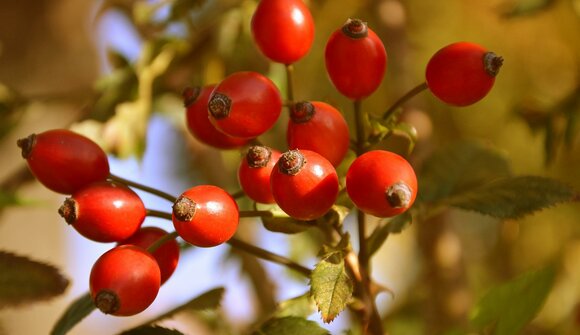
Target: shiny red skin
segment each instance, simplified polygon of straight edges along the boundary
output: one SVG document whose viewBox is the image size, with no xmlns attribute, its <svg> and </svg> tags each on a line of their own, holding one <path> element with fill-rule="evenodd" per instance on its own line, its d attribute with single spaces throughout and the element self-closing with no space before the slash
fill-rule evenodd
<svg viewBox="0 0 580 335">
<path fill-rule="evenodd" d="M 379 217 L 391 217 L 402 213 L 408 209 L 413 203 L 417 194 L 417 179 L 413 168 L 404 158 L 397 154 L 388 151 L 380 150 L 372 150 L 358 157 L 351 165 L 346 175 L 346 186 L 347 192 L 350 198 L 357 207 L 364 212 Z M 411 201 L 407 207 L 393 208 L 389 203 L 385 194 L 386 190 L 392 185 L 401 181 L 405 183 L 412 191 Z"/>
<path fill-rule="evenodd" d="M 271 148 L 271 156 L 266 166 L 262 167 L 251 167 L 245 158 L 241 160 L 238 170 L 238 179 L 240 186 L 246 195 L 251 199 L 259 203 L 270 204 L 276 203 L 270 187 L 270 178 L 272 170 L 281 155 L 280 151 Z"/>
<path fill-rule="evenodd" d="M 238 206 L 234 199 L 225 191 L 217 186 L 209 185 L 198 185 L 187 190 L 181 195 L 190 199 L 196 203 L 196 211 L 191 221 L 181 221 L 172 213 L 173 224 L 180 237 L 190 244 L 200 247 L 211 247 L 219 245 L 229 240 L 235 233 L 237 229 L 239 221 L 239 211 Z"/>
<path fill-rule="evenodd" d="M 99 242 L 118 242 L 126 239 L 135 234 L 142 224 L 146 215 L 146 210 L 143 202 L 139 196 L 131 189 L 121 184 L 113 182 L 99 182 L 90 185 L 74 193 L 71 198 L 77 203 L 76 216 L 76 220 L 70 224 L 83 236 L 91 240 Z"/>
<path fill-rule="evenodd" d="M 287 141 L 289 149 L 304 149 L 317 152 L 323 156 L 334 166 L 338 166 L 347 154 L 350 143 L 350 138 L 348 125 L 342 114 L 335 108 L 327 103 L 315 101 L 311 102 L 314 107 L 314 115 L 310 120 L 301 123 L 295 122 L 290 118 L 288 123 L 287 132 Z"/>
<path fill-rule="evenodd" d="M 298 220 L 313 220 L 321 217 L 331 209 L 337 199 L 339 187 L 338 178 L 336 171 L 332 165 L 326 158 L 315 152 L 307 150 L 299 150 L 304 155 L 306 162 L 300 171 L 295 175 L 288 175 L 279 171 L 279 159 L 273 170 L 271 176 L 271 186 L 273 194 L 277 204 L 286 214 Z"/>
<path fill-rule="evenodd" d="M 113 248 L 102 255 L 95 263 L 92 268 L 90 275 L 90 291 L 93 301 L 102 290 L 107 290 L 115 293 L 120 304 L 119 309 L 109 314 L 117 316 L 129 316 L 137 314 L 143 311 L 152 304 L 156 297 L 160 288 L 161 278 L 159 267 L 155 259 L 145 250 L 139 247 L 131 245 L 124 245 Z"/>
<path fill-rule="evenodd" d="M 84 136 L 66 129 L 55 129 L 36 134 L 35 142 L 29 154 L 26 158 L 30 170 L 39 182 L 52 191 L 64 194 L 71 194 L 85 186 L 94 182 L 105 180 L 109 174 L 109 165 L 107 155 L 95 142 Z"/>
<path fill-rule="evenodd" d="M 165 283 L 171 276 L 174 272 L 178 264 L 180 253 L 180 249 L 177 240 L 173 239 L 166 242 L 152 253 L 151 253 L 157 262 L 161 272 L 161 284 Z M 119 245 L 134 245 L 146 249 L 155 243 L 159 239 L 168 234 L 165 230 L 157 227 L 143 227 L 127 239 L 119 243 Z"/>
<path fill-rule="evenodd" d="M 361 38 L 353 38 L 346 35 L 341 28 L 333 33 L 327 42 L 325 49 L 325 63 L 327 72 L 335 88 L 343 95 L 353 100 L 360 100 L 370 95 L 378 88 L 382 81 L 387 65 L 387 54 L 384 45 L 378 36 L 368 27 L 368 36 Z"/>
<path fill-rule="evenodd" d="M 210 97 L 210 102 L 216 92 L 229 96 L 232 102 L 230 112 L 228 116 L 221 119 L 217 119 L 212 115 L 210 115 L 210 120 L 215 127 L 224 133 L 234 137 L 247 138 L 254 138 L 262 134 L 273 127 L 281 113 L 282 103 L 280 92 L 272 81 L 266 77 L 256 72 L 246 71 L 232 73 L 216 86 Z"/>
<path fill-rule="evenodd" d="M 205 144 L 220 149 L 231 149 L 238 148 L 248 143 L 248 139 L 232 137 L 227 135 L 216 129 L 214 125 L 210 122 L 207 107 L 209 97 L 216 85 L 209 85 L 202 88 L 198 97 L 192 102 L 187 105 L 186 110 L 186 121 L 189 131 L 196 139 Z"/>
<path fill-rule="evenodd" d="M 441 49 L 434 54 L 429 61 L 426 67 L 426 82 L 431 92 L 439 99 L 448 104 L 456 106 L 465 106 L 470 105 L 480 100 L 487 95 L 493 86 L 496 78 L 486 72 L 484 64 L 484 56 L 488 50 L 478 44 L 467 42 L 457 42 L 449 45 Z"/>
<path fill-rule="evenodd" d="M 299 60 L 309 52 L 314 39 L 314 22 L 311 14 L 308 8 L 302 0 L 261 0 L 258 5 L 252 18 L 251 25 L 251 31 L 255 42 L 263 54 L 272 61 L 287 64 L 291 64 Z"/>
</svg>

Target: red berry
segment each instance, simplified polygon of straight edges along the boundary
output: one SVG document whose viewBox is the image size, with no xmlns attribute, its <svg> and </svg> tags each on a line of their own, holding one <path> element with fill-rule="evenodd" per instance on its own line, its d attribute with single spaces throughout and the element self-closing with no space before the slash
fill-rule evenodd
<svg viewBox="0 0 580 335">
<path fill-rule="evenodd" d="M 458 106 L 464 106 L 472 104 L 480 100 L 488 94 L 494 84 L 495 78 L 503 62 L 503 58 L 492 52 L 487 51 L 484 47 L 473 43 L 465 42 L 457 42 L 449 45 L 441 49 L 431 57 L 426 68 L 426 82 L 431 92 L 439 99 L 448 104 Z"/>
<path fill-rule="evenodd" d="M 139 247 L 131 245 L 124 245 L 113 248 L 101 256 L 93 265 L 90 275 L 90 293 L 95 304 L 103 313 L 118 316 L 130 316 L 140 313 L 153 303 L 159 291 L 161 278 L 159 266 L 151 254 Z"/>
<path fill-rule="evenodd" d="M 269 204 L 275 202 L 270 186 L 270 176 L 273 168 L 281 154 L 279 151 L 268 148 L 264 146 L 251 146 L 245 157 L 241 162 L 238 171 L 238 180 L 241 187 L 248 197 L 256 202 Z"/>
<path fill-rule="evenodd" d="M 65 200 L 58 213 L 83 236 L 96 242 L 117 242 L 128 238 L 138 230 L 143 222 L 146 215 L 146 209 L 139 196 L 129 188 L 121 184 L 112 182 L 98 182 L 81 189 Z"/>
<path fill-rule="evenodd" d="M 333 84 L 340 93 L 353 100 L 359 100 L 368 96 L 376 90 L 382 81 L 387 65 L 387 54 L 381 40 L 364 22 L 358 19 L 349 19 L 342 27 L 333 33 L 326 44 L 325 53 L 325 61 L 327 72 Z"/>
<path fill-rule="evenodd" d="M 165 283 L 171 276 L 175 270 L 178 264 L 180 252 L 179 245 L 175 239 L 167 241 L 151 254 L 154 257 L 158 264 L 161 272 L 161 284 Z M 127 239 L 119 243 L 119 245 L 134 245 L 146 249 L 152 245 L 161 238 L 168 234 L 165 230 L 155 227 L 143 227 Z"/>
<path fill-rule="evenodd" d="M 389 217 L 397 215 L 407 210 L 413 203 L 417 194 L 417 181 L 415 173 L 412 167 L 403 157 L 391 152 L 380 150 L 374 150 L 361 155 L 351 164 L 346 176 L 346 187 L 349 197 L 358 208 L 364 212 L 379 217 Z"/>
<path fill-rule="evenodd" d="M 227 192 L 220 188 L 212 185 L 199 185 L 185 191 L 177 200 L 173 206 L 173 211 L 172 215 L 174 226 L 178 234 L 186 241 L 193 245 L 200 247 L 213 247 L 228 241 L 236 232 L 239 220 L 239 210 L 236 202 Z"/>
<path fill-rule="evenodd" d="M 277 162 L 272 172 L 271 179 L 271 186 L 273 195 L 280 208 L 291 217 L 300 220 L 314 220 L 324 215 L 333 205 L 337 197 L 339 187 L 337 174 L 333 166 L 327 159 L 315 152 L 307 150 L 291 150 L 284 153 Z"/>
<path fill-rule="evenodd" d="M 313 19 L 307 6 L 300 0 L 262 0 L 258 5 L 252 18 L 251 25 L 251 29 L 254 40 L 264 55 L 273 61 L 286 64 L 291 64 L 299 60 L 310 50 L 314 37 L 314 26 Z"/>
<path fill-rule="evenodd" d="M 183 92 L 184 103 L 186 108 L 186 120 L 189 131 L 195 138 L 205 144 L 221 149 L 231 149 L 241 147 L 247 143 L 248 139 L 232 137 L 227 135 L 216 129 L 210 121 L 207 106 L 210 95 L 215 87 L 215 85 L 210 85 L 202 88 L 194 88 L 188 87 Z"/>
<path fill-rule="evenodd" d="M 216 86 L 210 97 L 208 104 L 208 110 L 210 114 L 210 120 L 217 129 L 231 136 L 245 138 L 253 138 L 262 134 L 271 128 L 277 120 L 281 112 L 282 104 L 280 93 L 272 81 L 266 77 L 256 72 L 245 71 L 233 73 Z"/>
<path fill-rule="evenodd" d="M 32 134 L 26 138 L 18 140 L 17 144 L 22 150 L 22 157 L 26 159 L 32 173 L 44 186 L 53 191 L 64 194 L 70 194 L 91 183 L 105 180 L 109 174 L 109 166 L 108 159 L 105 153 L 95 142 L 84 136 L 65 129 L 55 129 L 36 134 Z"/>
<path fill-rule="evenodd" d="M 332 165 L 337 166 L 344 158 L 349 148 L 350 143 L 349 130 L 348 126 L 343 116 L 337 109 L 330 105 L 323 102 L 318 102 L 300 102 L 295 104 L 290 111 L 290 119 L 288 123 L 287 136 L 288 145 L 290 149 L 304 149 L 314 151 L 328 159 Z"/>
</svg>

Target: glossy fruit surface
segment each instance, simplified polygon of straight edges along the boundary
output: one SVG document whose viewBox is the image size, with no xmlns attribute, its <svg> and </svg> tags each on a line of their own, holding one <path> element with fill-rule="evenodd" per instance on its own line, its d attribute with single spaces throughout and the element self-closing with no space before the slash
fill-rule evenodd
<svg viewBox="0 0 580 335">
<path fill-rule="evenodd" d="M 238 179 L 240 186 L 249 198 L 260 203 L 270 204 L 275 202 L 270 186 L 270 178 L 272 170 L 281 155 L 279 151 L 262 146 L 251 146 L 248 151 L 240 163 L 238 170 Z"/>
<path fill-rule="evenodd" d="M 349 197 L 358 208 L 364 212 L 379 217 L 390 217 L 406 211 L 413 203 L 417 194 L 417 179 L 413 168 L 404 158 L 392 152 L 381 150 L 374 150 L 361 155 L 351 164 L 346 176 L 346 187 Z"/>
<path fill-rule="evenodd" d="M 286 64 L 291 64 L 297 61 L 307 54 L 312 44 L 314 37 L 314 24 L 313 19 L 309 10 L 302 0 L 261 0 L 258 5 L 252 18 L 251 25 L 252 35 L 256 44 L 264 55 L 273 61 Z"/>
<path fill-rule="evenodd" d="M 210 97 L 208 104 L 208 110 L 210 114 L 210 120 L 215 127 L 224 133 L 234 137 L 247 138 L 253 138 L 262 134 L 271 128 L 277 120 L 281 112 L 282 104 L 280 93 L 272 81 L 266 77 L 256 72 L 243 71 L 231 74 L 216 86 Z"/>
<path fill-rule="evenodd" d="M 426 68 L 426 82 L 431 92 L 439 99 L 448 104 L 458 106 L 464 106 L 472 104 L 480 100 L 487 95 L 493 86 L 495 79 L 504 60 L 492 52 L 487 51 L 485 48 L 477 44 L 468 42 L 459 42 L 448 45 L 436 52 L 429 61 Z"/>
<path fill-rule="evenodd" d="M 150 254 L 154 257 L 158 264 L 161 272 L 161 284 L 165 283 L 171 276 L 175 270 L 178 264 L 180 252 L 179 245 L 175 239 L 167 241 L 153 252 Z M 134 245 L 146 249 L 152 245 L 164 236 L 168 234 L 165 230 L 157 227 L 142 227 L 137 232 L 127 239 L 119 243 L 119 245 Z"/>
<path fill-rule="evenodd" d="M 95 304 L 103 313 L 118 316 L 130 316 L 140 313 L 153 303 L 159 291 L 161 277 L 159 267 L 155 259 L 146 251 L 139 247 L 131 245 L 122 245 L 109 250 L 98 259 L 93 266 L 90 275 L 90 293 Z"/>
<path fill-rule="evenodd" d="M 18 140 L 18 146 L 22 148 L 22 156 L 26 159 L 31 172 L 44 186 L 53 191 L 64 194 L 70 194 L 91 183 L 105 180 L 109 174 L 109 166 L 108 159 L 105 153 L 95 142 L 84 136 L 66 129 L 54 129 L 37 134 L 33 134 L 26 138 Z"/>
<path fill-rule="evenodd" d="M 131 189 L 121 184 L 113 182 L 98 182 L 81 189 L 65 200 L 58 213 L 83 236 L 96 242 L 118 242 L 126 239 L 133 235 L 140 227 L 146 217 L 146 209 L 140 197 Z"/>
<path fill-rule="evenodd" d="M 290 149 L 304 149 L 316 152 L 325 157 L 332 165 L 337 166 L 344 158 L 348 151 L 350 143 L 349 130 L 347 123 L 341 113 L 335 108 L 327 103 L 314 101 L 312 102 L 301 102 L 297 103 L 291 108 L 287 131 L 287 142 Z"/>
<path fill-rule="evenodd" d="M 387 53 L 381 40 L 365 23 L 358 19 L 349 19 L 343 26 L 332 34 L 327 42 L 325 49 L 325 63 L 327 72 L 333 84 L 340 93 L 353 100 L 359 100 L 368 96 L 376 90 L 382 81 L 387 65 Z"/>
<path fill-rule="evenodd" d="M 173 210 L 172 217 L 175 229 L 184 240 L 193 245 L 200 247 L 213 247 L 228 241 L 236 232 L 239 220 L 239 212 L 237 204 L 233 198 L 225 191 L 217 186 L 209 185 L 199 185 L 186 190 L 177 200 L 173 206 Z"/>
<path fill-rule="evenodd" d="M 326 158 L 315 152 L 307 150 L 291 150 L 284 153 L 277 162 L 272 172 L 271 179 L 271 188 L 276 202 L 285 213 L 298 220 L 314 220 L 324 215 L 333 205 L 337 197 L 339 187 L 337 174 L 333 166 Z"/>
<path fill-rule="evenodd" d="M 210 95 L 215 87 L 215 85 L 209 85 L 202 88 L 194 88 L 188 87 L 183 92 L 184 103 L 186 108 L 186 123 L 191 134 L 199 141 L 210 146 L 221 149 L 231 149 L 240 147 L 246 144 L 249 140 L 229 136 L 216 129 L 214 125 L 210 122 L 207 106 Z"/>
</svg>

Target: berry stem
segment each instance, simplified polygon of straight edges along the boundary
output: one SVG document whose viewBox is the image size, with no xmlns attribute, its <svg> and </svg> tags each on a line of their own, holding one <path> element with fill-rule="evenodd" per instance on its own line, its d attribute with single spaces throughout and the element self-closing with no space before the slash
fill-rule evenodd
<svg viewBox="0 0 580 335">
<path fill-rule="evenodd" d="M 137 183 L 112 174 L 110 174 L 109 179 L 113 181 L 119 182 L 128 186 L 136 188 L 152 194 L 158 196 L 171 202 L 175 202 L 176 198 L 169 194 L 154 188 Z"/>
<path fill-rule="evenodd" d="M 270 211 L 264 210 L 249 210 L 247 211 L 241 211 L 239 212 L 239 216 L 240 218 L 249 217 L 272 217 L 273 215 L 274 214 Z"/>
<path fill-rule="evenodd" d="M 164 244 L 169 241 L 173 240 L 179 236 L 177 232 L 173 230 L 173 232 L 167 234 L 160 238 L 148 247 L 147 250 L 149 253 L 153 253 Z"/>
<path fill-rule="evenodd" d="M 312 271 L 308 268 L 301 265 L 285 257 L 271 252 L 242 241 L 235 238 L 231 238 L 227 243 L 231 246 L 238 249 L 242 250 L 255 256 L 262 259 L 282 265 L 294 270 L 303 275 L 307 277 L 310 277 Z"/>
<path fill-rule="evenodd" d="M 245 196 L 245 192 L 242 190 L 240 190 L 236 192 L 231 194 L 232 198 L 237 199 L 241 198 Z"/>
<path fill-rule="evenodd" d="M 290 107 L 292 107 L 294 103 L 294 82 L 293 78 L 294 68 L 292 64 L 286 64 L 285 67 L 286 73 L 286 77 L 287 103 L 288 103 Z"/>
<path fill-rule="evenodd" d="M 170 213 L 157 210 L 150 209 L 146 209 L 146 216 L 153 217 L 161 218 L 166 219 L 171 221 L 172 219 L 172 214 Z"/>
<path fill-rule="evenodd" d="M 401 106 L 406 102 L 421 92 L 428 88 L 427 82 L 423 82 L 410 90 L 402 96 L 390 106 L 384 114 L 383 113 L 382 119 L 385 120 L 389 119 L 397 110 Z"/>
</svg>

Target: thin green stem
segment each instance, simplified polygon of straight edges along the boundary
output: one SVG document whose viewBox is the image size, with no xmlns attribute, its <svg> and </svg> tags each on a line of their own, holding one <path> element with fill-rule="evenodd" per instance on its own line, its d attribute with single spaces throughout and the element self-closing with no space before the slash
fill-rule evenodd
<svg viewBox="0 0 580 335">
<path fill-rule="evenodd" d="M 286 74 L 286 78 L 287 102 L 288 103 L 290 107 L 294 104 L 294 86 L 293 75 L 294 69 L 292 64 L 286 64 L 285 66 Z"/>
<path fill-rule="evenodd" d="M 310 277 L 312 271 L 308 268 L 301 265 L 285 257 L 271 252 L 248 243 L 242 241 L 235 238 L 231 238 L 227 243 L 233 247 L 251 254 L 259 258 L 282 265 L 294 270 L 303 275 L 307 277 Z"/>
<path fill-rule="evenodd" d="M 239 216 L 240 218 L 247 217 L 272 217 L 273 215 L 274 214 L 270 211 L 266 210 L 250 210 L 246 211 L 239 211 Z"/>
<path fill-rule="evenodd" d="M 148 253 L 153 253 L 165 243 L 171 240 L 173 240 L 179 236 L 177 232 L 175 231 L 170 233 L 169 233 L 160 238 L 147 248 Z"/>
<path fill-rule="evenodd" d="M 170 213 L 157 210 L 150 209 L 146 209 L 146 216 L 153 217 L 161 218 L 166 219 L 171 221 L 172 219 L 172 214 Z"/>
<path fill-rule="evenodd" d="M 236 192 L 231 194 L 232 198 L 237 199 L 241 198 L 245 196 L 245 192 L 242 190 L 240 190 Z"/>
<path fill-rule="evenodd" d="M 132 187 L 139 189 L 152 194 L 158 196 L 171 202 L 175 202 L 176 198 L 169 194 L 154 188 L 134 182 L 112 174 L 110 174 L 109 179 L 126 185 Z"/>
<path fill-rule="evenodd" d="M 392 114 L 396 112 L 398 108 L 413 97 L 420 93 L 428 88 L 427 82 L 423 82 L 410 90 L 402 96 L 389 107 L 382 117 L 383 120 L 386 120 L 392 116 Z"/>
</svg>

